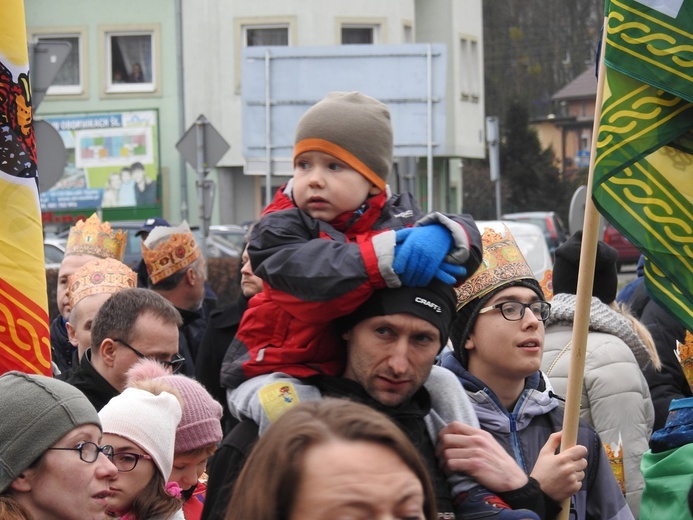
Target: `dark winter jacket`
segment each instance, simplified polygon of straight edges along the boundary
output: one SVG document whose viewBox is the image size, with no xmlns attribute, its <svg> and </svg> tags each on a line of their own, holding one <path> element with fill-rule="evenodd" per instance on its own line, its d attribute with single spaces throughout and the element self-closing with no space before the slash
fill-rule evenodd
<svg viewBox="0 0 693 520">
<path fill-rule="evenodd" d="M 74 386 L 83 392 L 92 405 L 99 411 L 114 397 L 121 393 L 116 389 L 100 374 L 96 370 L 91 362 L 91 349 L 87 349 L 80 363 L 70 374 L 66 382 Z"/>
<path fill-rule="evenodd" d="M 455 373 L 471 399 L 478 416 L 481 428 L 489 431 L 525 471 L 530 474 L 542 448 L 552 433 L 562 429 L 563 409 L 554 395 L 548 382 L 541 372 L 537 372 L 526 379 L 525 388 L 512 412 L 508 412 L 502 405 L 495 394 L 481 381 L 469 373 L 450 353 L 443 358 L 442 365 Z M 610 464 L 598 435 L 593 428 L 581 421 L 579 426 L 577 443 L 588 447 L 588 465 L 581 489 L 571 499 L 570 519 L 583 520 L 633 520 L 632 515 L 611 470 Z"/>
</svg>

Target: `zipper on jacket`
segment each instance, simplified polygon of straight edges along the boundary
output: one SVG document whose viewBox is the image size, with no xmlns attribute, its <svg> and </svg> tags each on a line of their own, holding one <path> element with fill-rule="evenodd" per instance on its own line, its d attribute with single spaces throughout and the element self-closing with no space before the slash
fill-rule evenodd
<svg viewBox="0 0 693 520">
<path fill-rule="evenodd" d="M 523 458 L 517 433 L 517 426 L 516 415 L 517 414 L 513 413 L 508 414 L 509 418 L 510 434 L 511 443 L 515 459 L 518 464 L 526 473 L 527 468 L 525 466 Z"/>
</svg>

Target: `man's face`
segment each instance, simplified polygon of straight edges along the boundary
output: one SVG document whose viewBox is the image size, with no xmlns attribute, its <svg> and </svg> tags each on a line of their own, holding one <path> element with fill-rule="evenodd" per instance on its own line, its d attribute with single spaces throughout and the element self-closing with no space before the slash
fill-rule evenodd
<svg viewBox="0 0 693 520">
<path fill-rule="evenodd" d="M 144 313 L 136 319 L 128 344 L 147 358 L 159 361 L 171 361 L 174 355 L 178 354 L 178 338 L 179 334 L 178 327 L 173 323 L 167 323 L 151 313 Z M 140 359 L 136 353 L 124 345 L 115 341 L 116 349 L 114 367 L 114 375 L 118 380 L 117 384 L 123 384 L 118 390 L 122 392 L 125 387 L 125 373 Z"/>
<path fill-rule="evenodd" d="M 92 255 L 70 255 L 63 258 L 58 273 L 58 280 L 56 298 L 59 312 L 67 321 L 70 311 L 68 294 L 69 286 L 69 276 L 75 273 L 81 267 L 90 261 L 99 258 Z"/>
<path fill-rule="evenodd" d="M 131 170 L 131 171 L 133 179 L 138 183 L 139 183 L 143 182 L 145 177 L 145 173 L 143 169 L 139 168 L 135 168 Z"/>
<path fill-rule="evenodd" d="M 88 296 L 82 299 L 71 312 L 67 326 L 69 340 L 72 345 L 78 348 L 79 360 L 85 351 L 91 346 L 91 331 L 93 320 L 101 306 L 111 297 L 112 293 L 102 293 Z"/>
<path fill-rule="evenodd" d="M 257 276 L 254 275 L 248 254 L 246 245 L 241 258 L 242 266 L 240 271 L 241 275 L 241 291 L 246 298 L 250 298 L 263 290 L 263 280 Z"/>
<path fill-rule="evenodd" d="M 201 257 L 198 264 L 196 268 L 194 268 L 196 274 L 195 278 L 195 282 L 193 288 L 195 300 L 198 303 L 195 309 L 199 309 L 203 302 L 205 295 L 205 287 L 204 285 L 206 280 L 205 269 L 205 261 L 203 257 Z"/>
<path fill-rule="evenodd" d="M 435 358 L 441 347 L 439 330 L 429 322 L 409 314 L 400 313 L 386 316 L 377 316 L 361 321 L 343 336 L 347 343 L 347 367 L 343 376 L 361 384 L 370 396 L 386 406 L 396 406 L 405 401 L 423 386 L 431 371 Z"/>
</svg>

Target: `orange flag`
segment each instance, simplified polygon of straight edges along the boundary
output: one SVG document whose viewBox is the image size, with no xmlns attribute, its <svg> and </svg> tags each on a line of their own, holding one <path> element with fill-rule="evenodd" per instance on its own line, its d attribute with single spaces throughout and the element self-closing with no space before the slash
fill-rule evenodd
<svg viewBox="0 0 693 520">
<path fill-rule="evenodd" d="M 12 370 L 51 375 L 49 325 L 41 217 L 37 181 L 37 167 L 32 108 L 25 17 L 23 0 L 2 0 L 2 15 L 0 19 L 0 374 Z"/>
</svg>

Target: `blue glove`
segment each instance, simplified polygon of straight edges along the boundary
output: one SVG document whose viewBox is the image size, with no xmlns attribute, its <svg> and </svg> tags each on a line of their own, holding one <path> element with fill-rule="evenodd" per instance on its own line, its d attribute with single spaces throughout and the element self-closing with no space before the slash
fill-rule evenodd
<svg viewBox="0 0 693 520">
<path fill-rule="evenodd" d="M 433 277 L 436 278 L 442 282 L 449 285 L 453 285 L 460 281 L 465 276 L 467 272 L 465 267 L 452 264 L 443 261 Z"/>
<path fill-rule="evenodd" d="M 392 267 L 404 285 L 411 287 L 422 287 L 428 285 L 435 275 L 452 244 L 452 237 L 450 231 L 445 227 L 439 224 L 430 224 L 430 225 L 407 228 L 396 231 L 396 242 L 394 258 Z"/>
</svg>

